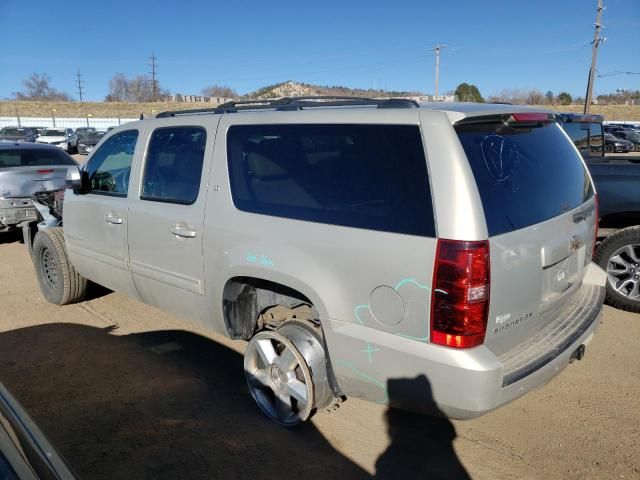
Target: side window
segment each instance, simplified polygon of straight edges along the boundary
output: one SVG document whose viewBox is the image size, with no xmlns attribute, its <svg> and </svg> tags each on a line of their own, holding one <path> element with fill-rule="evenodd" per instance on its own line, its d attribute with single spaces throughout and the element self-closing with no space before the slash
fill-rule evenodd
<svg viewBox="0 0 640 480">
<path fill-rule="evenodd" d="M 144 200 L 183 204 L 188 205 L 194 203 L 198 196 L 201 179 L 206 141 L 206 130 L 200 127 L 185 126 L 157 128 L 152 134 L 149 143 L 143 175 L 141 199 Z"/>
<path fill-rule="evenodd" d="M 127 194 L 132 161 L 138 134 L 138 130 L 128 130 L 117 134 L 106 140 L 94 154 L 86 168 L 89 178 L 91 192 L 125 197 Z"/>
<path fill-rule="evenodd" d="M 229 128 L 227 139 L 227 149 L 232 198 L 236 207 L 243 211 L 315 222 L 390 232 L 433 237 L 435 233 L 434 218 L 425 158 L 419 127 L 407 125 L 279 125 L 240 125 Z"/>
</svg>

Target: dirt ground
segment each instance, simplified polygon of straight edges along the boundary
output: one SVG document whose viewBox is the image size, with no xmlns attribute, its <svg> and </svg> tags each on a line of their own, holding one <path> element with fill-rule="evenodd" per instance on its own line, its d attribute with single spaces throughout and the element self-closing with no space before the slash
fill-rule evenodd
<svg viewBox="0 0 640 480">
<path fill-rule="evenodd" d="M 177 319 L 115 293 L 95 288 L 91 299 L 75 306 L 57 307 L 47 303 L 39 293 L 29 256 L 16 237 L 4 236 L 0 238 L 0 379 L 18 398 L 83 479 L 192 479 L 343 478 L 365 478 L 584 479 L 640 479 L 640 315 L 605 308 L 604 322 L 582 361 L 573 363 L 549 385 L 477 420 L 460 422 L 418 416 L 351 399 L 336 411 L 319 413 L 309 424 L 290 430 L 271 424 L 259 411 L 245 389 L 242 368 L 243 344 L 193 330 Z"/>
</svg>

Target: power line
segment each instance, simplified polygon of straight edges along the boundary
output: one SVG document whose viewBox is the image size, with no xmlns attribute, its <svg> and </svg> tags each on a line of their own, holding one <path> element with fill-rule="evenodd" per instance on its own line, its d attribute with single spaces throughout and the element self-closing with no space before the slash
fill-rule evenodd
<svg viewBox="0 0 640 480">
<path fill-rule="evenodd" d="M 150 73 L 152 77 L 152 101 L 156 103 L 157 89 L 157 83 L 156 79 L 157 71 L 157 64 L 156 62 L 157 58 L 154 52 L 152 52 L 152 56 L 148 57 L 150 61 L 151 71 Z"/>
<path fill-rule="evenodd" d="M 612 71 L 614 72 L 610 72 L 602 74 L 597 74 L 598 78 L 608 77 L 625 74 L 626 75 L 640 75 L 640 72 L 622 71 Z"/>
<path fill-rule="evenodd" d="M 592 101 L 592 97 L 595 71 L 596 67 L 597 51 L 600 44 L 605 38 L 600 38 L 601 20 L 602 14 L 604 9 L 602 0 L 598 0 L 595 26 L 594 39 L 592 42 L 593 47 L 592 52 L 591 68 L 590 68 L 587 87 L 587 91 L 585 101 L 583 112 L 585 114 L 589 113 L 589 109 Z"/>
<path fill-rule="evenodd" d="M 76 78 L 76 86 L 78 91 L 79 97 L 80 102 L 83 102 L 83 85 L 82 76 L 80 72 L 79 68 L 77 69 Z"/>
</svg>

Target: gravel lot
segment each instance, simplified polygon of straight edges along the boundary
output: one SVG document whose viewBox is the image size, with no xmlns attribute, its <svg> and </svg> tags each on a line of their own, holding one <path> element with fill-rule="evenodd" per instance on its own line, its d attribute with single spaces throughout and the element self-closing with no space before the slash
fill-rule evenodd
<svg viewBox="0 0 640 480">
<path fill-rule="evenodd" d="M 574 363 L 549 385 L 481 418 L 465 423 L 411 415 L 351 398 L 336 412 L 318 414 L 310 424 L 291 430 L 275 426 L 262 416 L 246 391 L 242 371 L 242 343 L 191 330 L 179 320 L 115 293 L 95 288 L 92 300 L 62 308 L 48 304 L 40 295 L 28 254 L 14 236 L 1 236 L 0 245 L 0 378 L 23 404 L 83 479 L 173 478 L 273 478 L 277 476 L 315 478 L 424 478 L 529 479 L 573 479 L 640 478 L 640 316 L 606 308 L 604 322 L 582 361 Z"/>
</svg>

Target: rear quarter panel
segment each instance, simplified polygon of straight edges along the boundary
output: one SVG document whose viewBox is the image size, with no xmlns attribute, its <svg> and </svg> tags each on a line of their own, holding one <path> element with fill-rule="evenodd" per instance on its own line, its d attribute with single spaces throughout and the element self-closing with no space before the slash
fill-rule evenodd
<svg viewBox="0 0 640 480">
<path fill-rule="evenodd" d="M 373 335 L 377 332 L 389 333 L 423 343 L 428 341 L 430 295 L 436 239 L 309 222 L 244 212 L 235 208 L 231 195 L 227 164 L 226 134 L 231 124 L 293 123 L 374 123 L 419 124 L 418 109 L 397 111 L 342 112 L 340 116 L 322 111 L 262 114 L 244 114 L 240 117 L 224 116 L 218 130 L 210 182 L 213 187 L 206 207 L 204 247 L 206 289 L 214 329 L 227 334 L 223 316 L 222 294 L 226 282 L 233 277 L 248 276 L 276 282 L 297 290 L 313 302 L 326 332 L 329 353 L 336 375 L 347 393 L 365 394 L 356 383 L 372 384 L 367 378 L 376 378 L 378 374 L 375 361 L 376 352 L 385 347 L 369 339 L 355 339 L 346 345 L 332 342 L 331 334 L 341 325 L 358 325 Z M 401 301 L 402 311 L 379 309 L 377 319 L 370 307 L 372 292 L 381 285 L 396 291 Z M 352 366 L 362 374 L 354 375 Z"/>
</svg>

